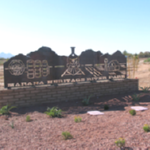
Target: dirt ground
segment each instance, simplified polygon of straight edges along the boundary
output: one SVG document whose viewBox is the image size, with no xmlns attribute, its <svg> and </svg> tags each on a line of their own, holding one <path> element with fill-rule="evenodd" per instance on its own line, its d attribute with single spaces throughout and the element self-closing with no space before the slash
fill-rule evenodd
<svg viewBox="0 0 150 150">
<path fill-rule="evenodd" d="M 139 90 L 140 88 L 141 87 L 149 87 L 150 85 L 150 63 L 144 63 L 144 60 L 146 59 L 140 59 L 137 71 L 135 73 L 135 78 L 136 76 L 139 80 Z"/>
<path fill-rule="evenodd" d="M 139 91 L 137 94 L 141 93 L 142 94 L 139 101 L 133 101 L 132 97 L 133 93 L 128 93 L 128 94 L 108 96 L 98 97 L 94 97 L 90 99 L 91 104 L 88 106 L 82 106 L 81 100 L 76 101 L 72 102 L 60 102 L 48 104 L 39 105 L 27 107 L 23 107 L 17 108 L 11 111 L 11 116 L 7 118 L 3 116 L 0 117 L 0 150 L 120 150 L 114 143 L 118 138 L 122 137 L 126 140 L 125 146 L 126 150 L 147 150 L 150 146 L 150 132 L 144 132 L 143 128 L 144 124 L 150 125 L 150 93 L 145 94 Z M 52 107 L 56 106 L 64 111 L 62 118 L 50 118 L 44 113 L 48 107 Z M 148 108 L 148 110 L 138 112 L 134 117 L 129 114 L 130 106 L 138 106 L 143 106 Z M 64 140 L 61 135 L 63 131 L 67 131 L 71 133 L 74 139 Z M 104 113 L 103 115 L 93 116 L 87 114 L 87 111 L 91 111 L 96 110 L 100 111 Z M 74 117 L 79 115 L 82 119 L 82 121 L 78 123 L 74 123 Z M 32 120 L 31 122 L 26 122 L 26 116 L 29 114 Z M 104 105 L 109 104 L 109 110 L 104 110 Z M 14 124 L 14 128 L 11 128 L 12 121 Z"/>
</svg>

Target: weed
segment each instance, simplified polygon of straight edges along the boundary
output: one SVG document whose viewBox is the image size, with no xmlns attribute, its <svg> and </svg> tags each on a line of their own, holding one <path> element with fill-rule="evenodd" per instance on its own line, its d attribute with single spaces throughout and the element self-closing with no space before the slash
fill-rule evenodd
<svg viewBox="0 0 150 150">
<path fill-rule="evenodd" d="M 129 112 L 132 116 L 136 115 L 136 111 L 134 109 L 130 109 L 132 110 L 129 110 Z"/>
<path fill-rule="evenodd" d="M 76 123 L 78 122 L 81 122 L 82 120 L 82 118 L 78 116 L 76 116 L 75 115 L 74 120 Z"/>
<path fill-rule="evenodd" d="M 13 130 L 14 128 L 14 121 L 12 121 L 10 125 Z"/>
<path fill-rule="evenodd" d="M 9 111 L 14 108 L 16 108 L 16 106 L 5 105 L 7 106 L 3 106 L 0 110 L 0 115 L 5 115 L 9 114 Z"/>
<path fill-rule="evenodd" d="M 104 110 L 108 110 L 109 108 L 109 107 L 106 103 L 104 106 Z"/>
<path fill-rule="evenodd" d="M 143 126 L 143 130 L 146 132 L 149 132 L 150 130 L 150 126 L 146 124 Z"/>
<path fill-rule="evenodd" d="M 141 94 L 135 94 L 130 97 L 132 97 L 134 101 L 138 101 L 140 98 Z"/>
<path fill-rule="evenodd" d="M 73 137 L 70 133 L 71 132 L 66 131 L 61 133 L 63 134 L 62 135 L 65 140 L 70 139 L 74 138 Z"/>
<path fill-rule="evenodd" d="M 139 87 L 143 90 L 142 91 L 146 93 L 149 92 L 150 87 Z"/>
<path fill-rule="evenodd" d="M 27 115 L 26 118 L 26 122 L 30 122 L 31 120 L 29 115 Z"/>
<path fill-rule="evenodd" d="M 58 118 L 62 117 L 62 110 L 57 108 L 57 107 L 50 108 L 48 107 L 46 112 L 44 113 L 50 116 L 51 117 L 60 117 Z"/>
<path fill-rule="evenodd" d="M 123 138 L 119 138 L 119 139 L 115 141 L 115 144 L 119 147 L 120 147 L 121 150 L 125 145 L 125 139 Z"/>
<path fill-rule="evenodd" d="M 83 105 L 85 106 L 89 105 L 89 101 L 92 95 L 91 94 L 88 98 L 84 98 L 82 102 Z"/>
</svg>

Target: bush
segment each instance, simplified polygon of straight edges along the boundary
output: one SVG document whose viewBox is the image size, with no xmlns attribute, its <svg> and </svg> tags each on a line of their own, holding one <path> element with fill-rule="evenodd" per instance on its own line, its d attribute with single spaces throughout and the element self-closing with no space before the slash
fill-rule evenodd
<svg viewBox="0 0 150 150">
<path fill-rule="evenodd" d="M 138 101 L 140 98 L 141 94 L 137 95 L 139 94 L 135 94 L 130 97 L 132 97 L 134 101 Z"/>
<path fill-rule="evenodd" d="M 142 91 L 146 93 L 149 92 L 150 87 L 139 87 L 143 90 Z"/>
<path fill-rule="evenodd" d="M 149 132 L 150 130 L 150 126 L 146 124 L 143 126 L 143 130 L 146 132 Z"/>
<path fill-rule="evenodd" d="M 26 122 L 30 122 L 31 120 L 29 115 L 27 115 L 26 118 Z"/>
<path fill-rule="evenodd" d="M 129 112 L 132 116 L 135 115 L 136 115 L 136 111 L 134 109 L 130 109 L 132 110 L 129 110 Z"/>
<path fill-rule="evenodd" d="M 144 60 L 144 64 L 146 62 L 150 62 L 150 58 L 146 58 L 148 59 Z"/>
<path fill-rule="evenodd" d="M 70 139 L 74 138 L 73 137 L 70 133 L 71 132 L 66 131 L 61 133 L 63 134 L 62 135 L 65 140 Z"/>
<path fill-rule="evenodd" d="M 109 106 L 108 105 L 104 105 L 104 110 L 108 110 L 109 108 Z"/>
<path fill-rule="evenodd" d="M 78 122 L 81 122 L 82 120 L 82 118 L 78 116 L 76 116 L 75 115 L 74 120 L 76 123 Z"/>
<path fill-rule="evenodd" d="M 123 148 L 125 145 L 125 139 L 123 138 L 119 138 L 119 139 L 115 141 L 115 143 L 118 147 Z"/>
<path fill-rule="evenodd" d="M 0 110 L 0 115 L 8 115 L 10 110 L 14 108 L 16 108 L 16 106 L 15 106 L 5 105 L 7 106 L 3 106 Z"/>
<path fill-rule="evenodd" d="M 82 103 L 84 106 L 88 106 L 89 105 L 89 101 L 92 95 L 91 94 L 88 98 L 84 98 L 82 102 Z"/>
<path fill-rule="evenodd" d="M 62 117 L 62 110 L 57 108 L 57 107 L 50 108 L 48 107 L 46 112 L 44 113 L 50 116 L 51 117 L 60 117 L 58 118 Z"/>
</svg>

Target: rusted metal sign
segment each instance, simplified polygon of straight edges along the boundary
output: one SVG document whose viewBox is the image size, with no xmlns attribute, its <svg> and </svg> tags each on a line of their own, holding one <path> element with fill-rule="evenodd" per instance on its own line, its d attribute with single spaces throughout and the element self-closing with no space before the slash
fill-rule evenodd
<svg viewBox="0 0 150 150">
<path fill-rule="evenodd" d="M 6 62 L 4 64 L 4 86 L 5 88 L 13 86 L 20 86 L 40 84 L 45 84 L 54 83 L 56 80 L 60 82 L 70 82 L 73 80 L 78 82 L 82 79 L 87 80 L 88 78 L 93 79 L 106 79 L 118 77 L 125 78 L 127 77 L 126 57 L 119 51 L 116 51 L 113 55 L 105 54 L 103 55 L 100 51 L 94 52 L 93 50 L 89 50 L 83 51 L 78 57 L 75 53 L 75 47 L 71 47 L 71 53 L 68 57 L 66 56 L 59 56 L 53 51 L 47 47 L 42 47 L 37 50 L 26 55 L 27 56 L 20 54 L 11 58 Z"/>
</svg>

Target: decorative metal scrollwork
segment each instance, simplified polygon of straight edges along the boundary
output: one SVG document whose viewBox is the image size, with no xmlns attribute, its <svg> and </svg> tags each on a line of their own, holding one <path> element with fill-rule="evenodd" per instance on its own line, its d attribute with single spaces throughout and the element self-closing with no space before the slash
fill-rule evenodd
<svg viewBox="0 0 150 150">
<path fill-rule="evenodd" d="M 14 59 L 13 61 L 12 59 L 8 66 L 8 69 L 9 71 L 12 75 L 17 76 L 22 75 L 25 70 L 25 66 L 23 62 L 21 61 L 23 60 L 18 59 Z"/>
<path fill-rule="evenodd" d="M 119 71 L 120 69 L 120 65 L 118 61 L 117 60 L 113 60 L 109 62 L 108 65 L 109 71 Z"/>
<path fill-rule="evenodd" d="M 30 60 L 32 59 L 28 60 L 27 61 L 26 65 L 27 63 L 27 78 L 29 79 L 33 79 L 34 77 L 34 60 Z"/>
<path fill-rule="evenodd" d="M 45 77 L 50 73 L 49 70 L 48 64 L 47 60 L 43 60 L 41 63 L 41 60 L 33 60 L 29 59 L 31 60 L 27 60 L 27 78 L 30 79 L 39 78 L 43 76 Z"/>
<path fill-rule="evenodd" d="M 30 81 L 32 85 L 33 84 L 37 82 L 40 84 L 40 82 L 47 84 L 48 79 L 50 83 L 57 82 L 57 80 L 61 80 L 61 82 L 65 82 L 65 80 L 68 81 L 73 82 L 73 78 L 76 82 L 78 80 L 80 81 L 78 82 L 86 80 L 85 81 L 93 79 L 109 79 L 110 76 L 116 78 L 122 75 L 126 78 L 127 76 L 127 67 L 126 60 L 125 56 L 121 54 L 122 53 L 118 51 L 112 55 L 106 54 L 108 55 L 104 55 L 100 52 L 94 52 L 94 51 L 90 49 L 83 52 L 79 55 L 79 56 L 75 54 L 75 47 L 71 47 L 71 54 L 68 56 L 60 56 L 58 55 L 53 51 L 49 48 L 45 47 L 41 47 L 38 51 L 32 52 L 26 55 L 27 56 L 21 55 L 19 53 L 19 55 L 12 58 L 4 63 L 4 81 L 5 87 L 8 87 L 8 84 L 12 84 L 13 82 L 15 86 L 17 82 L 20 85 L 26 83 L 26 86 Z"/>
<path fill-rule="evenodd" d="M 49 74 L 50 74 L 49 68 L 47 60 L 43 60 L 42 63 L 42 69 L 43 77 L 45 77 Z"/>
<path fill-rule="evenodd" d="M 71 58 L 73 59 L 69 58 L 69 63 L 67 65 L 68 68 L 67 69 L 61 76 L 62 77 L 68 75 L 73 75 L 71 76 L 78 75 L 85 75 L 83 71 L 80 69 L 79 58 L 80 57 L 75 58 Z"/>
</svg>

